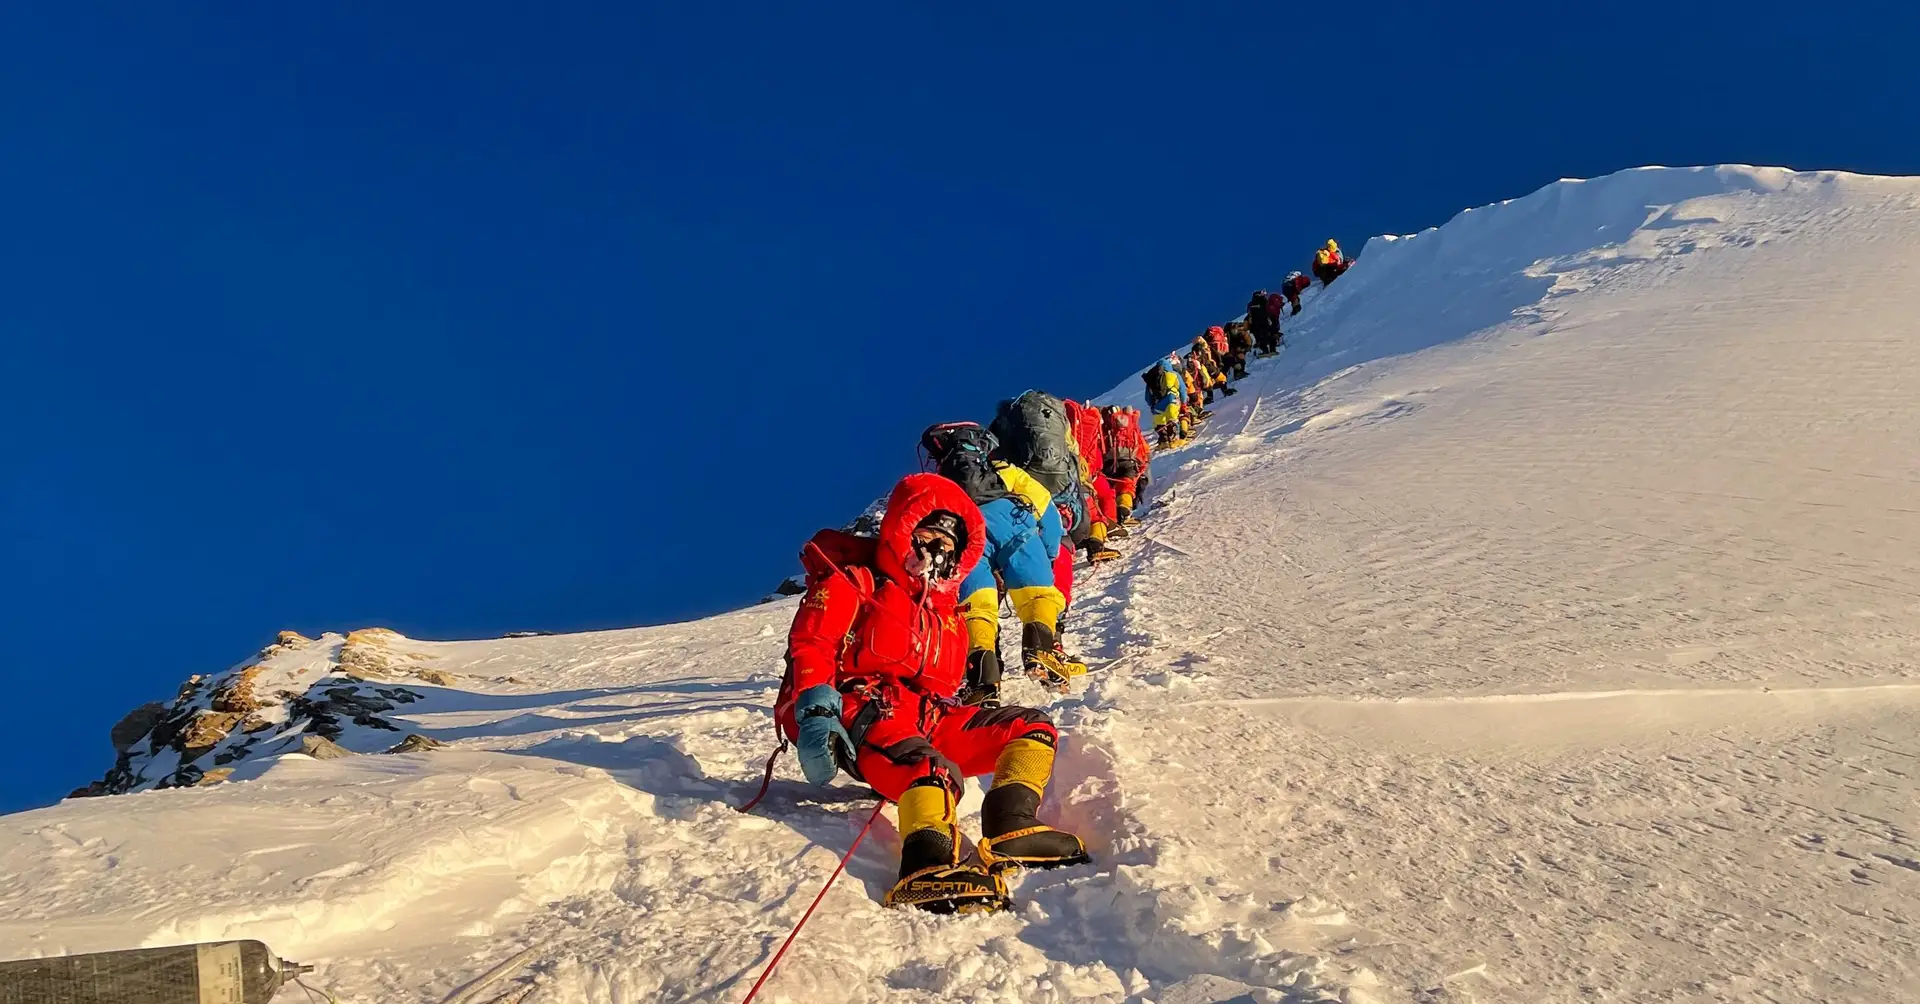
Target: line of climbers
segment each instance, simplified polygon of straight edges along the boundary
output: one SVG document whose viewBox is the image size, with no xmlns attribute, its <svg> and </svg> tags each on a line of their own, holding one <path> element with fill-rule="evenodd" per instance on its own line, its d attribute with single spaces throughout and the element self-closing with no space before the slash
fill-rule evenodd
<svg viewBox="0 0 1920 1004">
<path fill-rule="evenodd" d="M 1037 813 L 1053 769 L 1058 732 L 1046 710 L 1001 704 L 1000 606 L 1007 601 L 1021 625 L 1021 665 L 1026 676 L 1057 692 L 1088 670 L 1063 648 L 1061 624 L 1072 602 L 1076 556 L 1096 564 L 1121 557 L 1111 542 L 1128 536 L 1149 490 L 1151 456 L 1137 409 L 1077 403 L 1032 390 L 1001 403 L 990 426 L 954 421 L 929 426 L 919 439 L 922 472 L 907 475 L 892 489 L 876 537 L 822 529 L 802 549 L 807 588 L 792 623 L 774 718 L 784 740 L 794 743 L 807 780 L 826 785 L 843 770 L 898 806 L 901 867 L 885 903 L 942 913 L 992 911 L 1010 907 L 1004 873 L 1013 868 L 1051 868 L 1090 861 L 1080 837 L 1040 822 Z M 1297 315 L 1306 279 L 1294 272 L 1280 293 L 1257 292 L 1245 320 L 1211 328 L 1143 373 L 1160 447 L 1183 445 L 1218 393 L 1234 395 L 1229 379 L 1246 378 L 1248 354 L 1271 356 L 1280 349 L 1280 303 L 1290 300 Z M 992 775 L 981 810 L 981 835 L 968 855 L 956 820 L 965 777 Z M 1328 284 L 1347 267 L 1330 240 L 1315 262 L 1315 274 Z"/>
<path fill-rule="evenodd" d="M 998 910 L 1010 906 L 1004 874 L 1011 867 L 1051 868 L 1090 860 L 1079 837 L 1040 823 L 1036 814 L 1052 771 L 1057 732 L 1046 710 L 1001 705 L 1000 612 L 1003 596 L 1021 623 L 1021 663 L 1025 674 L 1057 692 L 1087 669 L 1062 646 L 1060 623 L 1072 602 L 1075 558 L 1101 563 L 1121 557 L 1110 542 L 1127 537 L 1149 486 L 1151 454 L 1134 408 L 1093 406 L 1032 390 L 1000 404 L 992 424 L 949 422 L 932 425 L 920 437 L 921 470 L 894 486 L 875 538 L 822 529 L 802 549 L 807 587 L 790 630 L 785 672 L 774 711 L 782 735 L 795 744 L 807 780 L 824 785 L 843 770 L 897 804 L 902 843 L 899 876 L 885 903 L 945 913 Z M 964 778 L 989 774 L 993 777 L 981 811 L 983 833 L 968 856 L 956 822 Z"/>
<path fill-rule="evenodd" d="M 1206 407 L 1213 402 L 1216 392 L 1230 396 L 1238 392 L 1228 385 L 1229 375 L 1244 379 L 1247 347 L 1245 329 L 1235 325 L 1213 326 L 1193 340 L 1184 357 L 1175 351 L 1140 374 L 1146 386 L 1146 400 L 1153 416 L 1158 447 L 1173 448 L 1187 444 L 1196 426 L 1213 413 Z"/>
<path fill-rule="evenodd" d="M 1209 407 L 1218 393 L 1229 397 L 1237 393 L 1228 381 L 1247 378 L 1247 358 L 1274 357 L 1285 343 L 1281 325 L 1283 307 L 1290 304 L 1293 316 L 1301 313 L 1301 294 L 1313 282 L 1297 270 L 1289 274 L 1277 291 L 1257 290 L 1250 297 L 1243 319 L 1211 327 L 1193 339 L 1184 356 L 1173 352 L 1142 373 L 1147 404 L 1153 418 L 1158 447 L 1175 448 L 1187 444 L 1198 424 L 1212 415 Z M 1343 257 L 1336 241 L 1330 238 L 1314 257 L 1313 274 L 1328 286 L 1352 265 Z"/>
</svg>

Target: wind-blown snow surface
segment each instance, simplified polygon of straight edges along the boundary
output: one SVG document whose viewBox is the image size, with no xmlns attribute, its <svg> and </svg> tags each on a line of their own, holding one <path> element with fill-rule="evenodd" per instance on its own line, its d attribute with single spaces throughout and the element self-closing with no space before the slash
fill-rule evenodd
<svg viewBox="0 0 1920 1004">
<path fill-rule="evenodd" d="M 1087 836 L 1098 865 L 1023 878 L 1020 915 L 946 920 L 879 909 L 898 843 L 886 812 L 762 998 L 792 1001 L 1869 1001 L 1920 1000 L 1920 644 L 1920 345 L 1920 180 L 1725 168 L 1632 171 L 1465 213 L 1437 231 L 1370 242 L 1357 266 L 1288 323 L 1288 351 L 1258 367 L 1193 446 L 1155 462 L 1172 501 L 1081 589 L 1069 639 L 1112 667 L 1054 709 L 1067 732 L 1049 812 Z M 263 937 L 349 1001 L 478 1001 L 527 988 L 547 1002 L 737 1001 L 872 812 L 859 787 L 807 788 L 788 759 L 758 814 L 731 811 L 756 785 L 791 600 L 680 626 L 509 641 L 409 645 L 481 691 L 433 687 L 394 715 L 456 749 L 325 761 L 289 755 L 250 764 L 225 785 L 81 800 L 0 819 L 0 956 L 221 937 Z"/>
</svg>

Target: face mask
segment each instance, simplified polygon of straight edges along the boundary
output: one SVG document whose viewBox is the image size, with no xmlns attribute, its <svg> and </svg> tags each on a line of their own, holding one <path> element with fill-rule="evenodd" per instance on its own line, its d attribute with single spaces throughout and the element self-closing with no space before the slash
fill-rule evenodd
<svg viewBox="0 0 1920 1004">
<path fill-rule="evenodd" d="M 912 548 L 904 562 L 905 569 L 908 573 L 929 583 L 954 577 L 958 559 L 952 539 L 936 531 L 918 530 L 914 535 Z"/>
</svg>

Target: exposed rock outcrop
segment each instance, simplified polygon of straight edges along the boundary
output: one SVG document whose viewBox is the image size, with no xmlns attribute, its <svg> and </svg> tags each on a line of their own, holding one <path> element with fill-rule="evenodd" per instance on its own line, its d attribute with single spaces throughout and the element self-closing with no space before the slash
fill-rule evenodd
<svg viewBox="0 0 1920 1004">
<path fill-rule="evenodd" d="M 445 686 L 452 686 L 456 679 L 451 674 L 417 665 L 431 657 L 417 652 L 410 652 L 396 647 L 396 643 L 405 641 L 405 637 L 388 628 L 375 627 L 353 631 L 346 636 L 339 658 L 339 668 L 346 674 L 364 679 L 381 681 L 412 678 Z"/>
<path fill-rule="evenodd" d="M 255 684 L 264 670 L 264 666 L 256 664 L 231 674 L 216 685 L 211 696 L 211 707 L 217 712 L 245 715 L 257 710 L 265 703 L 255 692 Z"/>
<path fill-rule="evenodd" d="M 211 751 L 228 735 L 243 716 L 239 713 L 213 710 L 198 710 L 189 720 L 174 742 L 180 750 L 182 761 L 191 761 Z"/>
<path fill-rule="evenodd" d="M 317 759 L 327 760 L 355 756 L 353 752 L 340 746 L 329 739 L 314 735 L 302 736 L 298 746 L 298 752 Z"/>
<path fill-rule="evenodd" d="M 264 662 L 286 652 L 305 650 L 313 645 L 314 641 L 294 631 L 284 630 L 279 633 L 275 641 L 264 648 L 255 657 L 255 662 Z"/>
<path fill-rule="evenodd" d="M 391 717 L 399 709 L 422 699 L 423 693 L 391 681 L 416 677 L 444 687 L 457 683 L 454 674 L 419 666 L 431 656 L 408 648 L 408 640 L 390 629 L 375 628 L 312 639 L 285 631 L 252 659 L 222 673 L 188 678 L 170 703 L 153 702 L 135 709 L 113 727 L 110 737 L 119 756 L 104 778 L 72 792 L 74 798 L 150 789 L 219 783 L 233 775 L 232 765 L 251 756 L 300 751 L 319 758 L 394 750 L 415 751 L 440 745 L 412 732 Z M 391 736 L 408 734 L 397 746 Z"/>
<path fill-rule="evenodd" d="M 376 687 L 357 681 L 316 688 L 289 703 L 289 713 L 294 719 L 306 721 L 309 733 L 335 740 L 352 726 L 383 731 L 402 732 L 402 728 L 382 718 L 381 713 L 394 711 L 399 705 L 418 701 L 422 695 L 399 687 Z"/>
<path fill-rule="evenodd" d="M 153 729 L 166 715 L 168 707 L 165 703 L 155 701 L 144 704 L 134 709 L 113 726 L 110 732 L 110 739 L 116 752 L 124 752 L 150 733 Z"/>
<path fill-rule="evenodd" d="M 416 733 L 409 735 L 394 746 L 385 752 L 391 754 L 421 752 L 443 748 L 448 744 Z"/>
</svg>

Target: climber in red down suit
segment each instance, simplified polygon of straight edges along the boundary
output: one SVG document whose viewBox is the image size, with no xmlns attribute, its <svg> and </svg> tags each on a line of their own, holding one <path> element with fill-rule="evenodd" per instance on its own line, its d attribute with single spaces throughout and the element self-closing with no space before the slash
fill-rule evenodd
<svg viewBox="0 0 1920 1004">
<path fill-rule="evenodd" d="M 795 741 L 808 780 L 824 785 L 843 769 L 898 805 L 898 828 L 902 838 L 900 876 L 885 902 L 942 912 L 994 910 L 1009 905 L 1001 870 L 1010 866 L 1046 868 L 1089 861 L 1080 838 L 1040 823 L 1035 816 L 1052 770 L 1057 733 L 1046 712 L 1029 708 L 961 706 L 955 699 L 966 678 L 969 637 L 961 609 L 960 584 L 984 553 L 987 531 L 980 511 L 959 484 L 931 473 L 907 475 L 892 492 L 877 538 L 858 537 L 835 530 L 820 530 L 802 552 L 809 587 L 792 624 L 776 719 L 784 735 Z M 990 774 L 993 779 L 981 809 L 982 831 L 977 857 L 962 861 L 956 809 L 964 777 Z"/>
</svg>

